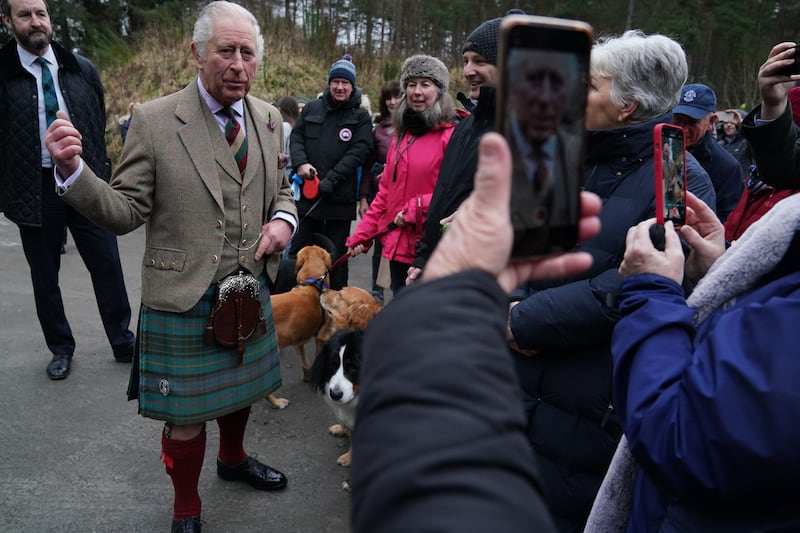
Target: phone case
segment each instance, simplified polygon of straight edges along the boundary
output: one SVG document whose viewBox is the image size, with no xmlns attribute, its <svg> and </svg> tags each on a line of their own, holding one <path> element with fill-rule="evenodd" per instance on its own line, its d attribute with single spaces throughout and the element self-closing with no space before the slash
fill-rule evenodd
<svg viewBox="0 0 800 533">
<path fill-rule="evenodd" d="M 583 183 L 585 144 L 585 108 L 588 91 L 589 58 L 594 38 L 590 25 L 581 21 L 526 15 L 514 15 L 503 18 L 499 31 L 496 130 L 505 136 L 511 150 L 514 168 L 512 177 L 511 218 L 514 229 L 514 243 L 511 256 L 516 259 L 550 254 L 570 250 L 577 244 L 580 213 L 580 191 Z"/>
<path fill-rule="evenodd" d="M 654 129 L 654 179 L 656 206 L 656 222 L 662 225 L 670 219 L 676 227 L 684 225 L 686 212 L 685 201 L 685 192 L 687 188 L 685 158 L 686 153 L 684 132 L 681 127 L 670 124 L 657 124 Z"/>
</svg>

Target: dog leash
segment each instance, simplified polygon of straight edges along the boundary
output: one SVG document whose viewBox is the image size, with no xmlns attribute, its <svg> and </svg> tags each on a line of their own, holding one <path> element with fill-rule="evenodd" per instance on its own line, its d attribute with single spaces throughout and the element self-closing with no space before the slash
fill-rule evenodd
<svg viewBox="0 0 800 533">
<path fill-rule="evenodd" d="M 330 271 L 332 271 L 348 260 L 350 256 L 346 251 L 345 253 L 336 260 L 332 265 L 330 269 Z"/>
<path fill-rule="evenodd" d="M 345 262 L 351 257 L 346 252 L 336 260 L 332 265 L 330 269 L 332 271 L 339 266 Z M 387 229 L 374 235 L 370 240 L 374 240 L 398 227 L 394 222 L 390 222 L 387 227 Z"/>
<path fill-rule="evenodd" d="M 305 213 L 300 217 L 298 221 L 298 225 L 314 211 L 318 206 L 324 197 L 326 195 L 322 194 L 312 205 L 306 213 Z"/>
</svg>

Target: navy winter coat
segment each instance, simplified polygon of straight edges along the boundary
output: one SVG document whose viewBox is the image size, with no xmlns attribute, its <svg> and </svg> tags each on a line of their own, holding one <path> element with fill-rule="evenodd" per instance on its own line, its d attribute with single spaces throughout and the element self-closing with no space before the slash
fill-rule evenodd
<svg viewBox="0 0 800 533">
<path fill-rule="evenodd" d="M 698 144 L 688 149 L 707 172 L 714 186 L 717 199 L 716 210 L 718 216 L 723 223 L 736 206 L 744 190 L 742 167 L 739 165 L 738 161 L 712 138 L 711 134 L 707 132 Z"/>
</svg>

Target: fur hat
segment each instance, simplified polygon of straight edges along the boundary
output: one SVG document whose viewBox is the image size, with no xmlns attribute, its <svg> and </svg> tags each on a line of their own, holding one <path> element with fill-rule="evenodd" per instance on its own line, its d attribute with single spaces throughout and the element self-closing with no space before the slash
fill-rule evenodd
<svg viewBox="0 0 800 533">
<path fill-rule="evenodd" d="M 468 51 L 474 52 L 480 55 L 493 65 L 497 65 L 497 56 L 499 27 L 502 17 L 488 20 L 479 25 L 467 38 L 462 47 L 462 54 Z M 520 14 L 524 14 L 524 11 L 517 9 L 511 9 L 505 15 Z"/>
<path fill-rule="evenodd" d="M 402 66 L 400 78 L 401 85 L 404 90 L 407 86 L 409 79 L 418 77 L 429 78 L 444 92 L 448 92 L 449 82 L 449 73 L 447 67 L 438 59 L 432 56 L 426 55 L 415 55 L 406 59 Z"/>
<path fill-rule="evenodd" d="M 333 63 L 329 72 L 328 83 L 330 83 L 332 79 L 337 78 L 347 79 L 355 88 L 356 82 L 356 68 L 352 61 L 352 56 L 349 54 L 345 54 L 343 58 Z"/>
</svg>

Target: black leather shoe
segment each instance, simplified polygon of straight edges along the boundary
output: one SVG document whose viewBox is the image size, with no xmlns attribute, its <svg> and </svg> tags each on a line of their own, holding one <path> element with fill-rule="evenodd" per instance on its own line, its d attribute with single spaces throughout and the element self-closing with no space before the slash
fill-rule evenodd
<svg viewBox="0 0 800 533">
<path fill-rule="evenodd" d="M 50 379 L 57 380 L 65 379 L 69 375 L 72 356 L 70 355 L 54 355 L 47 367 L 47 374 Z"/>
<path fill-rule="evenodd" d="M 171 533 L 201 533 L 201 520 L 199 516 L 195 516 L 174 520 L 172 522 Z"/>
<path fill-rule="evenodd" d="M 124 363 L 129 363 L 133 360 L 135 344 L 133 343 L 126 345 L 117 347 L 113 347 L 113 354 L 114 358 L 117 362 Z"/>
<path fill-rule="evenodd" d="M 217 468 L 218 476 L 226 481 L 245 481 L 253 487 L 259 490 L 276 490 L 285 487 L 287 483 L 287 479 L 285 475 L 278 471 L 258 461 L 253 456 L 248 456 L 244 462 L 234 468 L 226 465 L 217 458 Z"/>
</svg>

